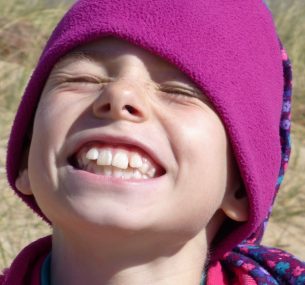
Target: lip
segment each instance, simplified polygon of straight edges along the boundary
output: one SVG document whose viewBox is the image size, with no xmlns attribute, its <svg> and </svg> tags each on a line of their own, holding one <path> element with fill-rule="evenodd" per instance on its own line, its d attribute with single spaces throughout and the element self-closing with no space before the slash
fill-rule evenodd
<svg viewBox="0 0 305 285">
<path fill-rule="evenodd" d="M 98 175 L 88 172 L 76 169 L 69 165 L 65 170 L 67 175 L 65 179 L 67 184 L 71 186 L 68 189 L 68 191 L 73 191 L 73 195 L 76 195 L 76 193 L 82 193 L 82 195 L 90 195 L 94 193 L 94 195 L 104 193 L 113 193 L 110 195 L 127 195 L 141 202 L 150 204 L 152 198 L 155 202 L 155 200 L 158 195 L 164 195 L 164 192 L 168 191 L 169 187 L 168 188 L 169 178 L 165 175 L 150 179 L 130 180 L 125 180 L 113 177 L 107 177 L 102 175 Z"/>
<path fill-rule="evenodd" d="M 126 136 L 120 136 L 105 134 L 93 134 L 87 135 L 77 138 L 71 142 L 71 144 L 69 148 L 69 152 L 67 157 L 68 159 L 80 150 L 84 145 L 91 143 L 97 143 L 108 144 L 114 146 L 120 145 L 122 146 L 134 148 L 138 149 L 145 154 L 161 169 L 163 173 L 167 172 L 165 165 L 162 160 L 158 155 L 150 146 L 134 138 Z"/>
<path fill-rule="evenodd" d="M 159 176 L 154 178 L 144 179 L 122 179 L 110 176 L 107 176 L 99 175 L 85 171 L 77 169 L 75 169 L 69 165 L 68 170 L 74 176 L 73 180 L 75 181 L 77 179 L 83 180 L 87 180 L 87 185 L 96 183 L 95 184 L 99 186 L 102 184 L 111 186 L 115 185 L 119 187 L 124 186 L 131 186 L 129 185 L 138 186 L 142 186 L 143 184 L 150 185 L 154 184 L 157 182 L 155 181 L 160 181 L 164 179 L 164 176 Z"/>
</svg>

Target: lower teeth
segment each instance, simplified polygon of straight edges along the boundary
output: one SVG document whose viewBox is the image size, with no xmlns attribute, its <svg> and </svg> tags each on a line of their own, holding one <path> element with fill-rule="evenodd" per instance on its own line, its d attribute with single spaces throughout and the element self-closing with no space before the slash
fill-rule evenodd
<svg viewBox="0 0 305 285">
<path fill-rule="evenodd" d="M 99 166 L 91 164 L 90 164 L 82 170 L 85 170 L 92 173 L 106 176 L 110 177 L 110 176 L 123 179 L 146 179 L 150 178 L 147 175 L 143 174 L 138 170 L 135 170 L 131 168 L 124 170 L 111 166 Z"/>
</svg>

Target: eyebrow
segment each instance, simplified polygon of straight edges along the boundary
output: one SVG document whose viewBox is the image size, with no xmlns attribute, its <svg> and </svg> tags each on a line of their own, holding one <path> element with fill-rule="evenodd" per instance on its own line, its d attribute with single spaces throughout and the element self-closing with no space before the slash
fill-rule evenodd
<svg viewBox="0 0 305 285">
<path fill-rule="evenodd" d="M 58 62 L 58 64 L 59 64 L 65 61 L 72 60 L 80 60 L 94 63 L 97 56 L 97 55 L 92 54 L 91 52 L 85 51 L 73 51 L 69 53 L 61 58 Z"/>
</svg>

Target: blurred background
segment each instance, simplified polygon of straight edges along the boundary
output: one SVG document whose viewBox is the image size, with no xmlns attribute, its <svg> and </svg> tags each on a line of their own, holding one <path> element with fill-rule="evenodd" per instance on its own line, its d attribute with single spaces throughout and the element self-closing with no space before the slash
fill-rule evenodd
<svg viewBox="0 0 305 285">
<path fill-rule="evenodd" d="M 5 171 L 5 158 L 7 139 L 17 106 L 26 83 L 33 69 L 47 38 L 57 22 L 73 2 L 68 0 L 0 0 L 0 269 L 9 265 L 13 257 L 28 243 L 40 237 L 50 233 L 49 227 L 21 203 L 14 195 L 7 185 Z M 267 2 L 273 14 L 281 38 L 293 63 L 294 71 L 294 91 L 292 137 L 293 141 L 293 150 L 288 172 L 285 178 L 280 194 L 277 199 L 264 241 L 266 245 L 279 247 L 292 253 L 305 260 L 305 124 L 305 7 L 305 0 L 268 0 Z"/>
</svg>

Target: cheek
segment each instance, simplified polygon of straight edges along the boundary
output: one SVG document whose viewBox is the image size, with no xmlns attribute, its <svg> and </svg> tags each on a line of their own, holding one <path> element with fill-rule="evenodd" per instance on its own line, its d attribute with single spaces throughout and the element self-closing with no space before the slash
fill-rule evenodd
<svg viewBox="0 0 305 285">
<path fill-rule="evenodd" d="M 204 177 L 212 179 L 219 177 L 224 178 L 227 170 L 227 151 L 228 143 L 226 133 L 221 121 L 215 113 L 211 110 L 207 111 L 199 110 L 196 112 L 191 112 L 181 115 L 179 121 L 173 120 L 168 128 L 172 135 L 172 145 L 176 154 L 177 159 L 181 167 L 186 167 L 187 170 L 191 171 L 198 176 L 199 181 L 202 178 L 201 173 Z"/>
<path fill-rule="evenodd" d="M 79 102 L 82 100 L 75 100 L 75 95 L 73 98 L 72 94 L 65 93 L 55 94 L 50 93 L 41 99 L 35 116 L 35 120 L 33 132 L 33 138 L 37 145 L 45 149 L 43 153 L 47 153 L 51 148 L 56 153 L 58 152 L 60 147 L 62 146 L 71 127 L 86 107 L 85 102 Z"/>
<path fill-rule="evenodd" d="M 194 112 L 180 115 L 180 120 L 167 120 L 168 125 L 167 130 L 170 134 L 172 144 L 178 166 L 178 171 L 176 183 L 179 194 L 178 208 L 184 210 L 180 221 L 183 221 L 194 229 L 199 229 L 206 226 L 214 214 L 220 206 L 226 189 L 227 173 L 227 137 L 223 126 L 217 115 L 207 112 L 200 112 Z"/>
<path fill-rule="evenodd" d="M 59 130 L 70 125 L 71 121 L 75 120 L 74 116 L 75 117 L 79 111 L 77 108 L 79 104 L 77 100 L 73 99 L 71 95 L 69 96 L 66 94 L 54 94 L 52 97 L 52 94 L 48 94 L 48 96 L 40 101 L 36 114 L 35 121 L 40 131 L 52 131 L 54 128 Z"/>
<path fill-rule="evenodd" d="M 58 165 L 63 163 L 63 161 L 59 161 L 58 155 L 65 141 L 68 132 L 71 126 L 77 117 L 77 109 L 69 104 L 69 102 L 62 97 L 56 96 L 47 96 L 42 98 L 36 111 L 33 129 L 32 138 L 29 155 L 29 170 L 34 181 L 37 182 L 39 178 L 37 173 L 39 173 L 44 180 L 48 179 L 47 183 L 56 181 L 55 169 Z M 45 175 L 41 175 L 42 172 Z"/>
</svg>

